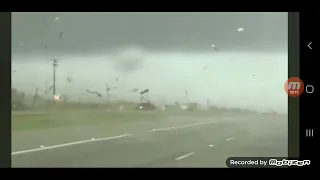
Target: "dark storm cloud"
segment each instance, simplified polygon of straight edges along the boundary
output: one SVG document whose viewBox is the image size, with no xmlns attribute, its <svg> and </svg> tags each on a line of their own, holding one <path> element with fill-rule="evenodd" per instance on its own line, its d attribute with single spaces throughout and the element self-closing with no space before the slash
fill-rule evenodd
<svg viewBox="0 0 320 180">
<path fill-rule="evenodd" d="M 216 44 L 221 50 L 262 49 L 285 49 L 287 44 L 287 13 L 176 13 L 137 13 L 14 13 L 12 16 L 12 48 L 13 52 L 49 51 L 71 53 L 103 51 L 112 48 L 121 48 L 128 45 L 139 45 L 147 49 L 164 50 L 169 50 L 174 51 L 178 50 L 211 51 L 211 44 Z M 236 29 L 240 27 L 245 27 L 244 31 L 240 33 Z M 58 16 L 60 20 L 53 20 Z"/>
</svg>

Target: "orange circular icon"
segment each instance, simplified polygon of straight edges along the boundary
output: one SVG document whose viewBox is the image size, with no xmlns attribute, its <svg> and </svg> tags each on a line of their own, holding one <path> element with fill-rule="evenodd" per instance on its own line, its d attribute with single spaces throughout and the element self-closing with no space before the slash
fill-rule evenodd
<svg viewBox="0 0 320 180">
<path fill-rule="evenodd" d="M 296 77 L 292 77 L 288 79 L 285 83 L 284 88 L 286 93 L 291 97 L 297 97 L 301 95 L 303 93 L 304 89 L 304 84 L 302 80 L 300 78 Z"/>
</svg>

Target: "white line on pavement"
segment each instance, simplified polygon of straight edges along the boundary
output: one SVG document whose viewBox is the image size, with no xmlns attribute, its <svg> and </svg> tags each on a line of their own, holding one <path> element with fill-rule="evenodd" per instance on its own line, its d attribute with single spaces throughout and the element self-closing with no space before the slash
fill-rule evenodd
<svg viewBox="0 0 320 180">
<path fill-rule="evenodd" d="M 175 126 L 163 128 L 158 129 L 154 129 L 147 131 L 150 132 L 164 131 L 171 130 L 185 128 L 196 126 L 215 123 L 218 121 L 210 121 L 208 122 L 198 123 L 192 124 L 188 124 L 180 126 Z"/>
<path fill-rule="evenodd" d="M 131 136 L 131 134 L 125 133 L 125 134 L 117 136 L 108 137 L 102 138 L 93 138 L 89 140 L 78 141 L 74 142 L 67 143 L 56 145 L 44 147 L 32 149 L 27 150 L 23 150 L 10 153 L 12 154 L 10 155 L 15 155 L 27 153 L 39 151 L 41 151 L 45 150 L 58 148 L 63 147 L 75 145 L 84 143 L 93 142 L 108 140 L 110 140 L 124 137 Z"/>
<path fill-rule="evenodd" d="M 180 160 L 190 156 L 194 154 L 194 152 L 192 152 L 187 154 L 186 154 L 177 158 L 176 159 L 176 160 Z"/>
</svg>

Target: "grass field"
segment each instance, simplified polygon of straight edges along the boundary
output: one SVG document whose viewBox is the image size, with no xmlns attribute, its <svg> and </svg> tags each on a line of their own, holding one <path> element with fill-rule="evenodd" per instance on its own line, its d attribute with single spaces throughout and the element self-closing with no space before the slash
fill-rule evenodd
<svg viewBox="0 0 320 180">
<path fill-rule="evenodd" d="M 142 111 L 130 110 L 134 108 L 129 108 L 125 110 L 121 111 L 115 110 L 115 108 L 111 111 L 106 110 L 106 108 L 88 109 L 83 108 L 79 109 L 60 108 L 48 111 L 12 111 L 12 131 L 30 130 L 49 129 L 63 127 L 73 127 L 90 125 L 107 124 L 122 124 L 127 122 L 144 121 L 156 121 L 168 117 L 178 116 L 181 117 L 203 117 L 214 116 L 221 113 L 238 113 L 240 112 L 228 109 L 214 109 L 209 111 L 207 110 L 199 110 L 192 112 L 188 111 L 184 111 L 176 109 L 168 109 L 164 111 L 160 110 L 150 111 Z"/>
<path fill-rule="evenodd" d="M 138 112 L 114 112 L 92 111 L 66 111 L 62 112 L 50 112 L 42 114 L 18 115 L 12 115 L 12 131 L 22 130 L 45 129 L 55 128 L 62 127 L 66 127 L 90 125 L 95 125 L 103 123 L 123 123 L 127 121 L 155 120 L 162 115 L 160 113 Z"/>
</svg>

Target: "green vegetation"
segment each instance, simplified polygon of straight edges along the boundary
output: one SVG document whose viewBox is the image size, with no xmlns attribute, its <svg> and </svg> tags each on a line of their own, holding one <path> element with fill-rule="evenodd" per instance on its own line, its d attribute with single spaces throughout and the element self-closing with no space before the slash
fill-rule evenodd
<svg viewBox="0 0 320 180">
<path fill-rule="evenodd" d="M 108 112 L 91 110 L 79 111 L 75 110 L 73 111 L 57 111 L 44 114 L 34 115 L 12 115 L 12 130 L 20 130 L 43 129 L 63 127 L 90 125 L 117 123 L 122 123 L 126 122 L 150 120 L 157 120 L 161 115 L 156 113 L 130 112 Z"/>
</svg>

